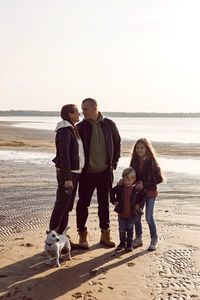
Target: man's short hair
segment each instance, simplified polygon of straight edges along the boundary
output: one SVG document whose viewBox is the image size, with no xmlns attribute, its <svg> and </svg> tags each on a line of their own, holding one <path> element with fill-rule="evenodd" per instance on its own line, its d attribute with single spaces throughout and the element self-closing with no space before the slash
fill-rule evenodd
<svg viewBox="0 0 200 300">
<path fill-rule="evenodd" d="M 82 103 L 82 104 L 86 102 L 90 102 L 88 103 L 93 107 L 97 107 L 97 101 L 95 99 L 91 98 L 87 98 L 83 100 Z"/>
<path fill-rule="evenodd" d="M 123 173 L 122 174 L 122 178 L 128 177 L 129 178 L 135 178 L 136 177 L 136 173 L 134 169 L 131 167 L 124 169 Z"/>
</svg>

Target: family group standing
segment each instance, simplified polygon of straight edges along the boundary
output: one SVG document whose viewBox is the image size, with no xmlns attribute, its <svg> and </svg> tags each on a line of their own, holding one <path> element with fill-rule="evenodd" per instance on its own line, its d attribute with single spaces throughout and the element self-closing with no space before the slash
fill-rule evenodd
<svg viewBox="0 0 200 300">
<path fill-rule="evenodd" d="M 57 124 L 56 131 L 56 156 L 53 160 L 56 167 L 58 187 L 57 186 L 56 201 L 52 213 L 49 226 L 50 230 L 54 230 L 60 235 L 68 225 L 69 212 L 73 209 L 77 188 L 78 186 L 78 201 L 76 207 L 76 215 L 77 229 L 79 236 L 79 242 L 77 246 L 84 249 L 89 249 L 88 232 L 86 224 L 88 216 L 88 211 L 95 188 L 97 195 L 99 226 L 101 232 L 100 239 L 100 243 L 113 248 L 115 244 L 110 235 L 109 200 L 115 205 L 115 210 L 118 214 L 120 243 L 117 247 L 117 251 L 125 248 L 129 251 L 143 244 L 142 237 L 142 229 L 141 218 L 143 214 L 144 204 L 146 207 L 145 217 L 149 226 L 151 239 L 149 250 L 156 250 L 158 239 L 155 222 L 153 217 L 154 205 L 157 194 L 157 185 L 163 180 L 159 166 L 152 148 L 149 142 L 145 139 L 141 139 L 137 141 L 134 147 L 129 168 L 123 170 L 122 179 L 118 183 L 116 187 L 112 188 L 113 178 L 113 170 L 117 168 L 117 164 L 120 156 L 121 139 L 117 127 L 113 121 L 105 117 L 99 112 L 96 100 L 87 97 L 82 103 L 82 110 L 84 117 L 83 121 L 79 122 L 79 114 L 77 106 L 73 104 L 63 106 L 61 110 L 61 116 L 62 120 Z M 135 225 L 136 236 L 133 241 L 133 229 Z"/>
</svg>

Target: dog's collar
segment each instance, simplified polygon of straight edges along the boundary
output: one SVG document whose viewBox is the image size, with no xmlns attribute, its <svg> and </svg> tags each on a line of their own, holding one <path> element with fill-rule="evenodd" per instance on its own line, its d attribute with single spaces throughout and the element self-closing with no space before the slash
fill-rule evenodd
<svg viewBox="0 0 200 300">
<path fill-rule="evenodd" d="M 53 245 L 55 243 L 52 243 L 50 244 L 45 241 L 45 243 L 49 246 Z"/>
</svg>

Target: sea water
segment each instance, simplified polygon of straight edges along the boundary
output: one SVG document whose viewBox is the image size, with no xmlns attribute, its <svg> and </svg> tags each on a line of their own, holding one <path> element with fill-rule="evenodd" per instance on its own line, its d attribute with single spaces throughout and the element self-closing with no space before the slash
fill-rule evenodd
<svg viewBox="0 0 200 300">
<path fill-rule="evenodd" d="M 161 142 L 184 143 L 200 143 L 200 118 L 137 118 L 114 117 L 110 119 L 112 119 L 116 124 L 119 130 L 120 134 L 122 138 L 132 140 L 136 140 L 142 137 L 145 137 L 152 142 Z M 40 116 L 36 117 L 0 117 L 0 121 L 8 121 L 17 122 L 12 126 L 27 128 L 49 130 L 54 130 L 58 121 L 60 121 L 60 117 L 43 117 Z"/>
<path fill-rule="evenodd" d="M 35 152 L 16 150 L 0 150 L 0 163 L 4 161 L 9 161 L 9 162 L 13 161 L 17 163 L 25 163 L 28 161 L 29 165 L 43 165 L 45 169 L 45 167 L 49 167 L 54 165 L 52 161 L 55 155 L 55 154 L 40 152 Z M 186 159 L 178 158 L 178 159 L 158 157 L 158 161 L 162 171 L 179 173 L 194 175 L 200 175 L 200 159 Z M 130 163 L 130 157 L 121 157 L 119 160 L 118 167 L 124 168 L 128 167 Z"/>
<path fill-rule="evenodd" d="M 121 137 L 125 139 L 135 140 L 141 137 L 145 137 L 151 141 L 178 143 L 192 143 L 194 148 L 196 143 L 200 143 L 200 118 L 134 118 L 114 117 L 116 118 L 111 118 L 116 124 L 119 130 Z M 196 175 L 200 175 L 200 159 L 194 158 L 165 158 L 161 157 L 157 159 L 163 171 L 169 171 Z M 60 121 L 60 117 L 0 117 L 0 121 L 9 121 L 16 122 L 13 126 L 24 128 L 40 129 L 47 130 L 54 130 L 58 121 Z M 0 160 L 13 160 L 17 162 L 23 162 L 28 161 L 33 164 L 42 164 L 51 165 L 53 156 L 52 154 L 40 152 L 17 151 L 7 150 L 1 150 Z M 129 165 L 130 157 L 122 157 L 119 161 L 119 167 L 126 167 Z"/>
</svg>

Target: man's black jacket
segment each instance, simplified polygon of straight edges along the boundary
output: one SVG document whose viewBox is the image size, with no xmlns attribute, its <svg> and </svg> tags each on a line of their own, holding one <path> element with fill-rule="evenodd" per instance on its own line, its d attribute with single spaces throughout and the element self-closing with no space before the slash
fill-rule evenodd
<svg viewBox="0 0 200 300">
<path fill-rule="evenodd" d="M 117 128 L 114 122 L 108 118 L 104 118 L 100 123 L 105 139 L 106 146 L 107 150 L 109 168 L 110 170 L 115 169 L 116 169 L 120 154 L 121 139 Z M 78 130 L 83 143 L 84 152 L 85 154 L 85 163 L 84 170 L 87 170 L 89 161 L 90 149 L 90 142 L 92 131 L 92 125 L 86 120 L 84 120 L 77 124 L 77 126 Z"/>
</svg>

